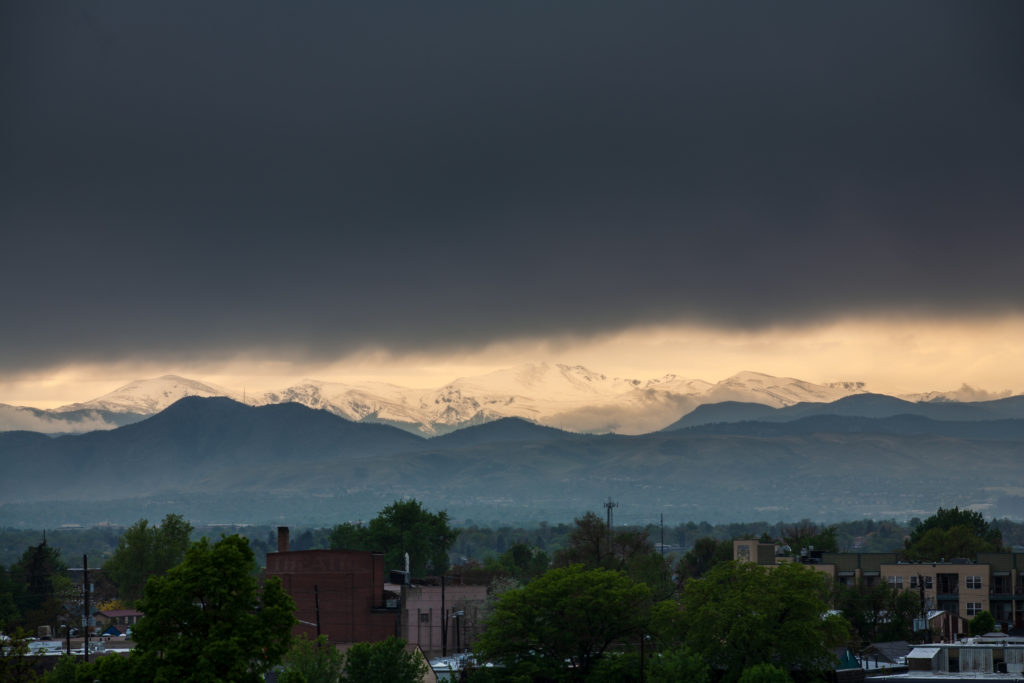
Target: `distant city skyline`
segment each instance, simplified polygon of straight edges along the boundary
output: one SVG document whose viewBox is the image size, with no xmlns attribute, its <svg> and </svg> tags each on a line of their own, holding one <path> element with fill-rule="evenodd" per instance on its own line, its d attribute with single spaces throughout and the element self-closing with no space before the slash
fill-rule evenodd
<svg viewBox="0 0 1024 683">
<path fill-rule="evenodd" d="M 988 392 L 1024 392 L 1024 96 L 1024 3 L 631 3 L 578 6 L 546 3 L 293 5 L 189 0 L 160 5 L 117 0 L 90 6 L 59 0 L 0 6 L 0 90 L 6 94 L 0 127 L 0 403 L 49 407 L 96 397 L 134 379 L 173 373 L 252 392 L 279 388 L 306 377 L 429 386 L 526 362 L 579 363 L 610 375 L 646 378 L 665 373 L 716 381 L 745 369 L 813 381 L 862 381 L 875 391 L 904 394 L 972 386 Z"/>
</svg>

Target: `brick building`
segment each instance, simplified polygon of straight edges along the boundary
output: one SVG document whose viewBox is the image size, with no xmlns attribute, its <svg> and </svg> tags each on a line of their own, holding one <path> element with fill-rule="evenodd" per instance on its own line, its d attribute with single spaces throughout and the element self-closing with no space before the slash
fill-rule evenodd
<svg viewBox="0 0 1024 683">
<path fill-rule="evenodd" d="M 384 553 L 346 550 L 319 550 L 289 551 L 289 528 L 281 526 L 278 530 L 278 552 L 267 554 L 266 573 L 268 577 L 280 577 L 285 591 L 294 599 L 296 606 L 295 616 L 301 622 L 294 628 L 294 634 L 315 637 L 319 619 L 320 631 L 333 644 L 384 640 L 389 636 L 399 636 L 400 618 L 398 590 L 386 590 L 385 579 Z"/>
</svg>

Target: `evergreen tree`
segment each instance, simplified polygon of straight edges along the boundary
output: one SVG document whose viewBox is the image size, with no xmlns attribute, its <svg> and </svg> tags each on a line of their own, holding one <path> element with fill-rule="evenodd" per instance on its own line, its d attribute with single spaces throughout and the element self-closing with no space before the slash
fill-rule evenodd
<svg viewBox="0 0 1024 683">
<path fill-rule="evenodd" d="M 44 538 L 40 544 L 26 549 L 18 563 L 12 567 L 8 581 L 15 586 L 12 598 L 20 618 L 20 624 L 31 631 L 44 624 L 55 629 L 65 611 L 64 598 L 71 598 L 70 592 L 71 584 L 65 575 L 67 567 L 62 558 L 59 550 L 49 545 Z"/>
</svg>

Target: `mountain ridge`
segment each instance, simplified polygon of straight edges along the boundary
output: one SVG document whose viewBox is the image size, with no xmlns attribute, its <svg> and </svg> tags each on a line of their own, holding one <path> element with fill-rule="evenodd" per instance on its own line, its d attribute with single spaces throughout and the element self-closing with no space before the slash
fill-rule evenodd
<svg viewBox="0 0 1024 683">
<path fill-rule="evenodd" d="M 429 440 L 389 426 L 347 420 L 328 412 L 294 404 L 249 406 L 224 398 L 185 397 L 155 416 L 117 429 L 53 438 L 29 432 L 0 432 L 0 520 L 60 500 L 128 500 L 117 513 L 134 520 L 161 504 L 188 499 L 206 510 L 204 520 L 287 520 L 298 508 L 319 521 L 367 518 L 385 501 L 411 496 L 467 516 L 514 514 L 549 515 L 540 519 L 570 519 L 612 495 L 637 514 L 656 509 L 694 519 L 749 519 L 767 513 L 777 517 L 829 519 L 829 515 L 909 516 L 934 507 L 936 500 L 997 511 L 1019 505 L 1020 458 L 1024 450 L 1024 420 L 933 423 L 922 417 L 872 418 L 812 415 L 789 422 L 745 422 L 631 436 L 568 433 L 511 417 Z"/>
<path fill-rule="evenodd" d="M 744 370 L 715 383 L 669 374 L 648 380 L 612 377 L 581 365 L 530 363 L 469 377 L 460 377 L 438 388 L 410 388 L 382 382 L 346 383 L 307 379 L 283 389 L 244 397 L 247 405 L 263 405 L 293 402 L 334 413 L 349 420 L 390 425 L 421 436 L 437 436 L 510 416 L 574 432 L 639 434 L 668 429 L 703 406 L 733 402 L 785 408 L 804 403 L 826 403 L 870 393 L 864 383 L 851 381 L 817 384 L 803 380 Z M 111 429 L 153 415 L 184 396 L 223 396 L 242 401 L 238 393 L 210 383 L 174 375 L 167 375 L 147 380 L 136 380 L 98 398 L 49 410 L 0 405 L 0 430 L 25 429 L 53 434 L 86 432 L 95 429 Z M 939 400 L 932 391 L 930 404 L 960 404 Z M 956 392 L 988 395 L 965 386 Z"/>
</svg>

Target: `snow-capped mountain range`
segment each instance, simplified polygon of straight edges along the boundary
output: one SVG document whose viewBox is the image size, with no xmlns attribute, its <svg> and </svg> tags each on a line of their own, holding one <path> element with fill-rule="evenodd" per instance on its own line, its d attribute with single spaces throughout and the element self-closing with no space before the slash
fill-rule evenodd
<svg viewBox="0 0 1024 683">
<path fill-rule="evenodd" d="M 611 377 L 578 365 L 538 363 L 527 364 L 474 377 L 460 378 L 437 389 L 416 389 L 376 382 L 352 384 L 307 380 L 281 390 L 243 397 L 237 392 L 203 382 L 171 375 L 132 382 L 99 398 L 47 411 L 0 404 L 0 430 L 24 429 L 49 433 L 76 432 L 113 428 L 156 413 L 185 396 L 224 396 L 253 405 L 293 402 L 328 411 L 351 420 L 390 424 L 427 437 L 506 417 L 522 417 L 541 424 L 578 432 L 638 434 L 659 430 L 704 404 L 732 401 L 756 403 L 778 408 L 802 402 L 831 402 L 850 395 L 868 392 L 862 382 L 816 383 L 746 371 L 715 383 L 670 375 L 646 380 Z M 915 400 L 956 400 L 956 395 L 978 391 L 966 386 L 948 396 L 935 391 Z"/>
</svg>

